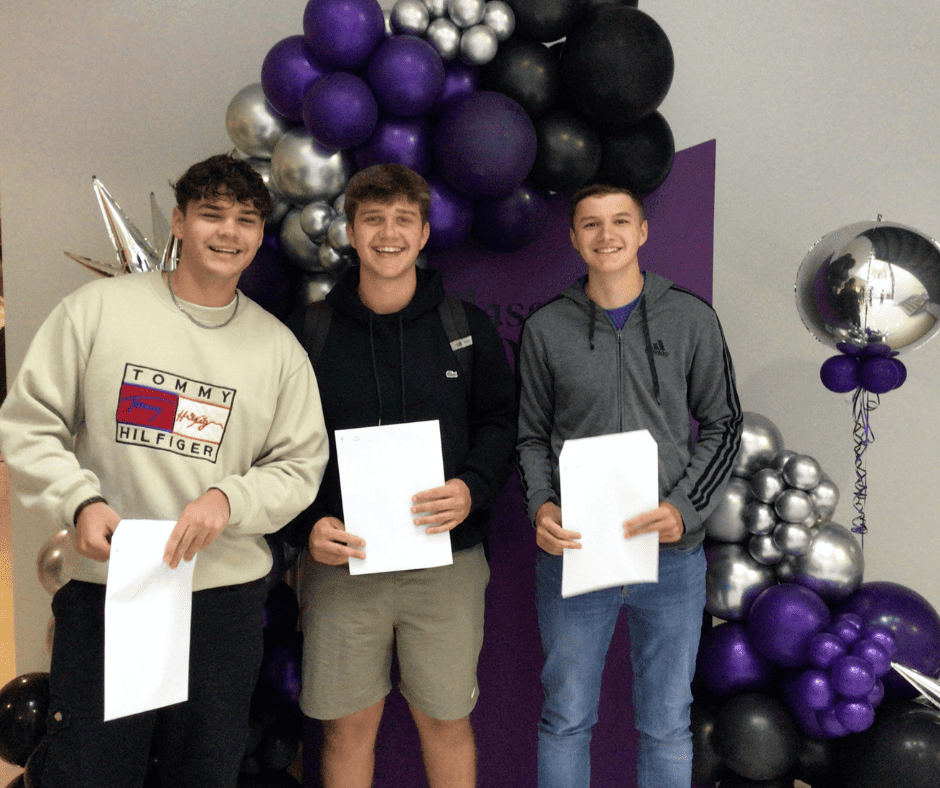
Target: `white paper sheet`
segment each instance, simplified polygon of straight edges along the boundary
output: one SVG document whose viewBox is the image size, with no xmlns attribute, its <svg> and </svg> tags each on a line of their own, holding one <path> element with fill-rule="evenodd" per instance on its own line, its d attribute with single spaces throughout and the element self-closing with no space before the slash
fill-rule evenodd
<svg viewBox="0 0 940 788">
<path fill-rule="evenodd" d="M 191 561 L 182 561 L 175 570 L 162 561 L 168 538 L 175 524 L 171 521 L 122 520 L 112 536 L 105 605 L 105 680 L 104 717 L 105 721 L 188 700 L 188 678 L 193 571 L 198 555 Z"/>
<path fill-rule="evenodd" d="M 415 526 L 414 519 L 420 515 L 411 513 L 412 495 L 444 485 L 444 477 L 439 422 L 435 420 L 357 429 L 337 430 L 335 434 L 346 530 L 364 539 L 366 559 L 351 558 L 348 566 L 352 575 L 433 567 L 452 564 L 452 557 L 449 532 L 427 535 L 424 526 Z"/>
<path fill-rule="evenodd" d="M 562 596 L 566 598 L 590 591 L 633 583 L 658 581 L 658 534 L 652 533 L 629 539 L 624 538 L 623 523 L 633 517 L 658 507 L 658 446 L 647 430 L 629 432 L 566 441 L 559 456 L 563 528 L 581 533 L 582 549 L 565 549 L 563 559 Z"/>
</svg>

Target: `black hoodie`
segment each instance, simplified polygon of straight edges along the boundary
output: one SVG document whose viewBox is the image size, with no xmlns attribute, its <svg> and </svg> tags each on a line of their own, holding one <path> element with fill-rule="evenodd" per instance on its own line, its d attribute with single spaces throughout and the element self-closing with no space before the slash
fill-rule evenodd
<svg viewBox="0 0 940 788">
<path fill-rule="evenodd" d="M 416 292 L 408 305 L 398 313 L 378 315 L 362 304 L 357 292 L 360 269 L 350 268 L 326 297 L 333 310 L 329 330 L 315 367 L 330 443 L 330 458 L 316 501 L 288 527 L 288 541 L 304 545 L 315 522 L 326 515 L 344 519 L 334 436 L 334 430 L 430 420 L 440 421 L 445 480 L 458 477 L 469 487 L 473 505 L 467 519 L 450 532 L 453 551 L 467 549 L 485 540 L 490 510 L 508 475 L 515 442 L 516 420 L 514 381 L 501 340 L 485 312 L 472 305 L 464 303 L 473 341 L 472 388 L 469 392 L 456 356 L 451 349 L 437 309 L 445 294 L 439 272 L 418 268 Z M 292 320 L 295 330 L 303 321 Z"/>
</svg>

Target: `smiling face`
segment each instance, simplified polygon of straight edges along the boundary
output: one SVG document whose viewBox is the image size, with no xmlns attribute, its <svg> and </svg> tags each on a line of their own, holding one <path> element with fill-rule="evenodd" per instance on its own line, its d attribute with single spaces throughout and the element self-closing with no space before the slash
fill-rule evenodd
<svg viewBox="0 0 940 788">
<path fill-rule="evenodd" d="M 367 279 L 391 282 L 414 276 L 415 261 L 428 239 L 431 226 L 422 219 L 419 204 L 402 198 L 398 198 L 389 203 L 370 201 L 361 202 L 356 209 L 354 220 L 347 225 L 347 234 L 350 244 L 357 251 L 360 261 L 360 281 Z"/>
<path fill-rule="evenodd" d="M 640 207 L 630 195 L 623 193 L 611 193 L 585 197 L 576 205 L 570 236 L 573 245 L 587 265 L 591 275 L 618 275 L 629 274 L 639 276 L 638 250 L 647 240 L 648 226 Z"/>
<path fill-rule="evenodd" d="M 172 224 L 173 234 L 182 241 L 178 275 L 185 280 L 207 287 L 231 289 L 233 294 L 240 275 L 251 262 L 263 239 L 264 222 L 261 213 L 251 204 L 223 198 L 191 200 L 184 211 L 174 207 Z"/>
</svg>

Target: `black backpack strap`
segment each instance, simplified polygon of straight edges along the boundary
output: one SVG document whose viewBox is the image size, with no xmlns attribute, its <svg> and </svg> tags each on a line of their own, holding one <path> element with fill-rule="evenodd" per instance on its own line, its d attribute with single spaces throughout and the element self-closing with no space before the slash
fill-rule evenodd
<svg viewBox="0 0 940 788">
<path fill-rule="evenodd" d="M 322 300 L 313 302 L 306 307 L 302 329 L 301 342 L 307 352 L 311 365 L 315 365 L 323 349 L 330 325 L 332 310 L 329 304 Z"/>
<path fill-rule="evenodd" d="M 464 305 L 458 298 L 446 294 L 444 298 L 438 305 L 438 312 L 448 340 L 461 368 L 469 396 L 472 387 L 473 341 Z"/>
</svg>

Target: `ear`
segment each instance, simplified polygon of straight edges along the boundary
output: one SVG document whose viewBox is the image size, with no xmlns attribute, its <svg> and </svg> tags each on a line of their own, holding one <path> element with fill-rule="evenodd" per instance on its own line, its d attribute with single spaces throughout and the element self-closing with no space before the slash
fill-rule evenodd
<svg viewBox="0 0 940 788">
<path fill-rule="evenodd" d="M 426 220 L 423 225 L 422 231 L 422 235 L 420 244 L 419 249 L 423 249 L 429 238 L 430 232 L 430 225 Z"/>
<path fill-rule="evenodd" d="M 182 235 L 182 224 L 185 218 L 184 214 L 178 206 L 174 206 L 172 213 L 171 228 L 172 226 L 172 233 L 177 239 L 181 239 Z"/>
<path fill-rule="evenodd" d="M 648 224 L 646 219 L 644 219 L 640 227 L 639 246 L 643 246 L 647 240 L 648 234 Z"/>
<path fill-rule="evenodd" d="M 569 227 L 569 232 L 571 243 L 574 249 L 580 253 L 580 250 L 577 243 L 576 236 L 575 232 L 573 228 Z"/>
<path fill-rule="evenodd" d="M 353 222 L 347 220 L 346 229 L 346 234 L 350 245 L 354 250 L 357 249 L 355 237 L 354 226 Z"/>
</svg>

